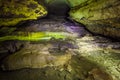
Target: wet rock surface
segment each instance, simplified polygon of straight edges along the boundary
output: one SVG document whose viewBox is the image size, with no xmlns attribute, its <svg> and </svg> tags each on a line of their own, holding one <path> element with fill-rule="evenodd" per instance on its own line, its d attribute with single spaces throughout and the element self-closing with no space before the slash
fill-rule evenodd
<svg viewBox="0 0 120 80">
<path fill-rule="evenodd" d="M 40 21 L 35 21 L 32 23 L 27 24 L 27 25 L 22 27 L 22 26 L 17 30 L 15 31 L 26 31 L 31 32 L 48 31 L 57 32 L 55 31 L 64 32 L 75 34 L 78 34 L 78 36 L 73 38 L 74 39 L 70 40 L 64 39 L 66 40 L 59 39 L 55 39 L 47 41 L 19 41 L 14 41 L 10 43 L 8 40 L 1 44 L 6 44 L 12 45 L 11 44 L 17 47 L 18 45 L 18 51 L 13 52 L 3 59 L 2 59 L 0 75 L 0 79 L 3 80 L 119 80 L 120 78 L 120 42 L 113 41 L 109 39 L 99 36 L 94 36 L 90 33 L 85 30 L 84 27 L 78 24 L 70 22 L 60 18 L 61 19 L 44 19 Z M 22 43 L 24 45 L 21 49 L 20 47 Z M 7 49 L 8 46 L 2 50 L 7 50 L 8 48 Z M 14 50 L 13 47 L 11 47 L 10 50 Z M 2 45 L 1 46 L 1 50 L 3 49 Z"/>
</svg>

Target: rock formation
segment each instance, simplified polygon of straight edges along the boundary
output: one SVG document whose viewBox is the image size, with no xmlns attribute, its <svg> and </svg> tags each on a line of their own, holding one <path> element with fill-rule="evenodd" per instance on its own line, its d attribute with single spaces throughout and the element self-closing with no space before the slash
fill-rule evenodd
<svg viewBox="0 0 120 80">
<path fill-rule="evenodd" d="M 68 0 L 69 3 L 71 7 L 71 9 L 70 14 L 69 12 L 71 18 L 78 22 L 82 23 L 83 24 L 87 27 L 87 29 L 94 33 L 110 37 L 118 39 L 120 39 L 120 34 L 118 34 L 120 31 L 120 22 L 119 24 L 120 16 L 120 1 L 118 0 L 73 0 L 75 1 L 71 0 Z"/>
<path fill-rule="evenodd" d="M 36 19 L 39 17 L 45 16 L 47 13 L 47 12 L 44 6 L 38 3 L 37 1 L 33 0 L 0 0 L 0 26 L 11 26 L 15 25 L 20 22 L 23 21 L 27 20 Z"/>
</svg>

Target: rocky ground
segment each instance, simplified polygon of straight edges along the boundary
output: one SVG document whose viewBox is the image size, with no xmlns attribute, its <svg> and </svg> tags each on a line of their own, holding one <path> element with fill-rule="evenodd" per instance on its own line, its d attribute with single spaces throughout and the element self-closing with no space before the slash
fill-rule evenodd
<svg viewBox="0 0 120 80">
<path fill-rule="evenodd" d="M 0 75 L 0 80 L 120 80 L 120 42 L 114 41 L 111 40 L 97 35 L 93 35 L 86 30 L 83 26 L 77 23 L 71 22 L 73 21 L 68 21 L 62 18 L 55 18 L 51 19 L 43 19 L 35 21 L 30 22 L 23 25 L 16 29 L 14 33 L 19 32 L 17 31 L 28 32 L 39 32 L 43 31 L 52 32 L 65 32 L 70 34 L 77 34 L 77 36 L 73 37 L 73 35 L 71 35 L 71 39 L 51 39 L 47 41 L 19 41 L 15 40 L 9 41 L 0 42 L 0 57 L 1 63 L 0 61 L 1 66 Z"/>
</svg>

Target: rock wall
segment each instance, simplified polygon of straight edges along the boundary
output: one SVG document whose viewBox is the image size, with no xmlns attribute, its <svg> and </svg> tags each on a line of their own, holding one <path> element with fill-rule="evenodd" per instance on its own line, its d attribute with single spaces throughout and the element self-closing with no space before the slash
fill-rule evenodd
<svg viewBox="0 0 120 80">
<path fill-rule="evenodd" d="M 44 6 L 38 3 L 37 1 L 33 0 L 0 0 L 0 26 L 11 26 L 15 25 L 20 22 L 23 21 L 27 20 L 36 19 L 39 17 L 45 16 L 47 13 L 47 12 Z"/>
<path fill-rule="evenodd" d="M 119 24 L 120 18 L 120 1 L 118 0 L 77 0 L 71 1 L 73 0 L 68 0 L 69 3 L 71 7 L 71 11 L 69 13 L 71 18 L 78 22 L 83 23 L 87 28 L 89 30 L 94 33 L 99 34 L 110 37 L 117 39 L 120 39 L 120 34 L 118 34 L 120 31 L 120 22 Z"/>
</svg>

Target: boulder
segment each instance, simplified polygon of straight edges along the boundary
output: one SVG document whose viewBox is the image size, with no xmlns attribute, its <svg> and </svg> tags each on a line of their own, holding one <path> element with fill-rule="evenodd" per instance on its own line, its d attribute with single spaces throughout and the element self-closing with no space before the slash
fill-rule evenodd
<svg viewBox="0 0 120 80">
<path fill-rule="evenodd" d="M 12 54 L 4 59 L 3 62 L 3 64 L 1 66 L 3 70 L 13 70 L 25 68 L 43 68 L 52 66 L 56 67 L 54 66 L 63 66 L 68 63 L 72 56 L 71 52 L 68 51 L 62 52 L 63 51 L 59 52 L 55 52 L 54 54 L 49 51 L 49 49 L 53 47 L 54 48 L 52 44 L 46 44 L 48 45 L 42 44 L 29 44 L 28 42 L 24 48 L 14 54 Z"/>
</svg>

